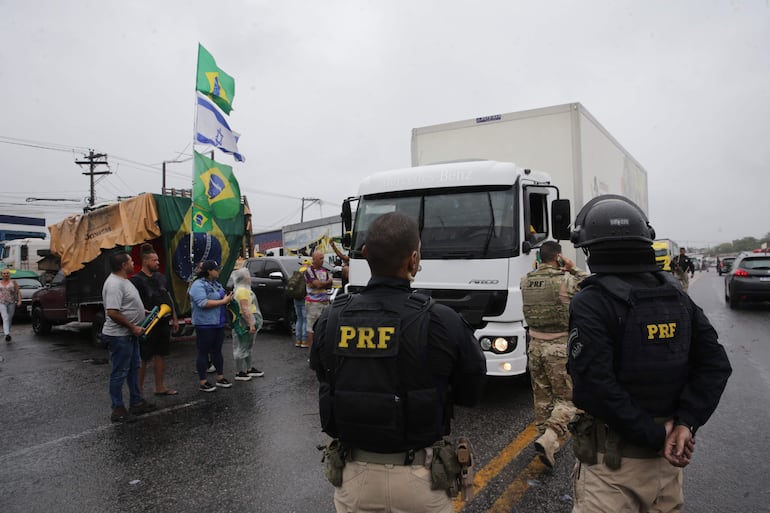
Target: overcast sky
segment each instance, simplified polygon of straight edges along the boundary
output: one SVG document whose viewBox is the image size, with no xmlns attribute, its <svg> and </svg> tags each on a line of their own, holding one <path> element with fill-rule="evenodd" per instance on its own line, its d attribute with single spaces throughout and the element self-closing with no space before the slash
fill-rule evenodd
<svg viewBox="0 0 770 513">
<path fill-rule="evenodd" d="M 231 126 L 242 134 L 239 147 L 247 162 L 233 166 L 254 213 L 254 231 L 262 231 L 300 221 L 301 197 L 319 197 L 323 204 L 306 209 L 305 220 L 338 214 L 342 198 L 355 194 L 361 178 L 376 171 L 409 166 L 411 128 L 579 101 L 648 170 L 650 218 L 659 235 L 685 244 L 712 245 L 745 236 L 760 237 L 770 231 L 768 208 L 770 185 L 770 8 L 769 0 L 535 1 L 382 0 L 266 1 L 53 1 L 0 0 L 0 91 L 5 109 L 0 117 L 0 147 L 4 162 L 0 192 L 0 212 L 29 215 L 41 211 L 51 223 L 78 212 L 89 192 L 89 182 L 75 162 L 88 147 L 108 154 L 112 173 L 95 187 L 99 202 L 144 192 L 161 192 L 161 161 L 187 159 L 191 152 L 197 43 L 202 43 L 237 83 Z M 168 186 L 190 188 L 192 162 L 168 165 Z M 25 202 L 27 197 L 73 199 L 79 202 Z M 217 160 L 232 165 L 232 158 L 217 152 Z"/>
</svg>

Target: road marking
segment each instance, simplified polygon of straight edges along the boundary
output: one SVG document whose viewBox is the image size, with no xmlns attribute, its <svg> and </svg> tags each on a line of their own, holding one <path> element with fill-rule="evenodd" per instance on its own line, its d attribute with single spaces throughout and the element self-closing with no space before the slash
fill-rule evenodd
<svg viewBox="0 0 770 513">
<path fill-rule="evenodd" d="M 530 487 L 530 481 L 543 473 L 546 469 L 545 464 L 540 461 L 539 456 L 535 456 L 525 468 L 516 477 L 513 481 L 499 497 L 488 511 L 487 513 L 506 513 L 512 511 L 512 506 L 520 501 L 522 497 Z"/>
<path fill-rule="evenodd" d="M 88 436 L 108 430 L 116 426 L 116 424 L 111 423 L 87 430 L 77 434 L 69 435 L 53 440 L 29 447 L 18 450 L 0 457 L 0 463 L 9 460 L 25 456 L 36 451 L 54 446 L 62 443 L 80 439 Z M 202 399 L 158 410 L 142 415 L 142 417 L 150 417 L 177 410 L 191 407 L 203 402 L 203 399 Z"/>
<path fill-rule="evenodd" d="M 480 493 L 496 475 L 526 448 L 539 434 L 534 423 L 531 423 L 506 447 L 494 458 L 486 465 L 477 472 L 474 477 L 474 486 L 475 494 Z M 459 496 L 453 499 L 454 512 L 459 512 L 465 505 L 465 501 Z"/>
</svg>

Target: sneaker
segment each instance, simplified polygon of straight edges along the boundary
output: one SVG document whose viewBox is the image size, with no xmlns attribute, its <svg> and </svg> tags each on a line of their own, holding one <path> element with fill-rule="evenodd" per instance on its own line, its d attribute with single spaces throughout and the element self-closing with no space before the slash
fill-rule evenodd
<svg viewBox="0 0 770 513">
<path fill-rule="evenodd" d="M 136 422 L 137 419 L 128 412 L 125 407 L 119 407 L 117 408 L 113 408 L 112 413 L 110 418 L 111 422 L 116 423 L 131 423 Z"/>
<path fill-rule="evenodd" d="M 295 343 L 295 347 L 301 347 L 302 342 L 298 340 Z"/>
<path fill-rule="evenodd" d="M 203 392 L 212 392 L 216 391 L 216 387 L 208 382 L 204 382 L 206 383 L 200 384 L 199 390 Z"/>
<path fill-rule="evenodd" d="M 224 388 L 229 388 L 233 385 L 225 378 L 223 378 L 216 381 L 216 386 Z"/>
<path fill-rule="evenodd" d="M 130 406 L 129 413 L 133 415 L 140 415 L 151 412 L 157 409 L 155 405 L 146 401 L 142 401 L 142 402 L 135 405 Z"/>
<path fill-rule="evenodd" d="M 11 335 L 9 334 L 5 336 L 5 340 L 6 342 L 10 342 L 12 339 Z"/>
<path fill-rule="evenodd" d="M 207 370 L 207 373 L 215 373 L 216 371 L 216 369 L 214 365 L 213 364 L 209 366 Z"/>
<path fill-rule="evenodd" d="M 236 374 L 234 379 L 238 381 L 248 381 L 252 379 L 252 376 L 243 371 L 241 371 Z"/>
<path fill-rule="evenodd" d="M 260 377 L 264 376 L 264 372 L 257 369 L 258 368 L 253 367 L 247 371 L 248 376 L 255 377 Z"/>
</svg>

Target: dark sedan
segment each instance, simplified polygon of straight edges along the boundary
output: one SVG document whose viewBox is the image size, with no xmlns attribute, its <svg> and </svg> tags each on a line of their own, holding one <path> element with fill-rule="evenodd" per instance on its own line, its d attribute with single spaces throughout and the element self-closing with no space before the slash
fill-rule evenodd
<svg viewBox="0 0 770 513">
<path fill-rule="evenodd" d="M 741 304 L 747 302 L 753 302 L 770 301 L 770 254 L 763 254 L 747 253 L 738 256 L 733 263 L 731 270 L 725 279 L 725 300 L 731 308 L 736 308 Z"/>
<path fill-rule="evenodd" d="M 726 274 L 730 272 L 732 265 L 736 258 L 734 257 L 726 257 L 718 260 L 717 265 L 717 271 L 720 276 Z"/>
</svg>

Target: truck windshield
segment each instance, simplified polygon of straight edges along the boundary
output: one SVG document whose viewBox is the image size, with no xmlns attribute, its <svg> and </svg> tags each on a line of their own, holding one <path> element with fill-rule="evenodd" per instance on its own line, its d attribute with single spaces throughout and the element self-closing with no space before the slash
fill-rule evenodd
<svg viewBox="0 0 770 513">
<path fill-rule="evenodd" d="M 352 240 L 352 257 L 359 257 L 369 224 L 378 216 L 393 211 L 403 212 L 417 221 L 420 228 L 422 259 L 467 259 L 504 258 L 512 256 L 518 244 L 515 232 L 517 205 L 513 186 L 479 190 L 457 189 L 436 191 L 432 190 L 400 192 L 396 195 L 375 195 L 362 197 L 357 211 Z"/>
</svg>

